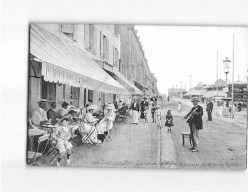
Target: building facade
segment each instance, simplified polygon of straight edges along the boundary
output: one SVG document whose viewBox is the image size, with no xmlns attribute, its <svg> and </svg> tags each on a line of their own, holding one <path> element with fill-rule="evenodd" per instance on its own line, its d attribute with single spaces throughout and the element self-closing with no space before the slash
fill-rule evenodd
<svg viewBox="0 0 248 195">
<path fill-rule="evenodd" d="M 117 82 L 116 75 L 110 75 L 114 68 L 120 70 L 119 64 L 120 58 L 120 39 L 114 33 L 114 26 L 108 25 L 78 24 L 32 24 L 30 28 L 30 48 L 29 71 L 29 112 L 37 108 L 37 101 L 40 99 L 47 99 L 48 103 L 57 102 L 59 109 L 62 102 L 65 101 L 79 108 L 89 102 L 99 106 L 105 104 L 114 102 L 118 100 L 121 94 L 126 94 L 126 89 Z M 119 88 L 123 90 L 118 91 Z"/>
<path fill-rule="evenodd" d="M 137 36 L 138 31 L 134 29 L 134 25 L 115 25 L 115 34 L 120 37 L 121 45 L 121 71 L 124 76 L 133 83 L 136 87 L 142 91 L 142 95 L 149 97 L 153 97 L 158 95 L 157 85 L 157 81 L 154 75 L 150 71 L 147 59 L 146 59 L 142 44 L 138 35 Z M 135 96 L 135 94 L 132 95 Z"/>
<path fill-rule="evenodd" d="M 109 25 L 87 24 L 47 24 L 40 23 L 36 24 L 32 24 L 30 28 L 30 49 L 29 72 L 29 112 L 37 108 L 37 101 L 40 99 L 47 99 L 48 103 L 56 101 L 59 109 L 63 101 L 65 101 L 77 107 L 81 107 L 90 102 L 99 106 L 110 103 L 113 103 L 121 99 L 130 105 L 132 97 L 140 97 L 144 95 L 150 97 L 158 95 L 157 85 L 157 81 L 154 75 L 150 71 L 143 49 L 133 25 Z"/>
</svg>

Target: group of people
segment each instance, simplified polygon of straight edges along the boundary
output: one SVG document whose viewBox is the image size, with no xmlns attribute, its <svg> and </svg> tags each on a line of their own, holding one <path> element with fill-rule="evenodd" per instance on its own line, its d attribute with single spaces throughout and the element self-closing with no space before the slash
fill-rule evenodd
<svg viewBox="0 0 248 195">
<path fill-rule="evenodd" d="M 139 117 L 139 112 L 140 114 L 140 118 L 145 120 L 146 123 L 149 122 L 148 119 L 149 103 L 146 96 L 145 98 L 144 96 L 143 100 L 140 105 L 137 103 L 136 99 L 133 100 L 130 108 L 132 117 L 132 123 L 138 125 Z M 157 128 L 160 129 L 162 128 L 162 112 L 158 104 L 157 103 L 157 98 L 152 98 L 150 99 L 151 103 L 151 109 L 152 123 L 156 123 L 157 124 Z M 168 132 L 170 131 L 171 133 L 171 128 L 173 125 L 173 118 L 171 114 L 171 110 L 168 110 L 166 117 L 166 121 L 165 126 L 169 127 L 168 128 Z M 168 118 L 168 122 L 167 120 Z"/>
<path fill-rule="evenodd" d="M 62 108 L 56 111 L 56 102 L 51 102 L 51 108 L 46 112 L 47 100 L 41 99 L 38 103 L 39 107 L 34 111 L 31 120 L 30 120 L 32 124 L 30 124 L 33 128 L 42 127 L 45 123 L 55 125 L 54 131 L 50 133 L 55 143 L 55 147 L 59 149 L 60 155 L 57 161 L 57 166 L 61 166 L 60 165 L 61 160 L 66 154 L 67 164 L 70 164 L 70 157 L 72 146 L 69 139 L 73 138 L 77 131 L 82 137 L 82 140 L 84 140 L 85 136 L 91 135 L 87 138 L 90 140 L 90 143 L 99 144 L 103 143 L 110 130 L 113 128 L 113 122 L 115 119 L 115 115 L 114 111 L 116 111 L 114 105 L 109 103 L 109 104 L 105 106 L 106 112 L 102 111 L 102 117 L 96 118 L 94 115 L 95 110 L 98 109 L 96 105 L 94 105 L 90 102 L 83 107 L 78 109 L 73 106 L 68 104 L 67 102 L 63 102 L 61 106 Z"/>
<path fill-rule="evenodd" d="M 193 107 L 190 111 L 185 117 L 184 115 L 184 119 L 188 119 L 187 121 L 189 124 L 190 132 L 190 136 L 192 143 L 192 147 L 189 149 L 193 152 L 198 152 L 199 148 L 199 132 L 203 127 L 202 117 L 203 115 L 203 110 L 202 106 L 199 105 L 199 100 L 197 97 L 193 97 L 191 101 L 193 103 Z M 149 104 L 146 97 L 145 97 L 143 101 L 141 102 L 140 107 L 134 99 L 130 108 L 132 111 L 132 116 L 133 122 L 134 124 L 138 124 L 138 114 L 140 110 L 141 112 L 140 118 L 145 120 L 146 123 L 148 121 L 147 117 L 147 113 L 149 108 Z M 161 129 L 161 124 L 162 114 L 161 110 L 157 104 L 157 102 L 155 98 L 151 100 L 151 112 L 154 124 L 155 123 L 156 123 L 158 128 Z M 171 130 L 174 125 L 173 121 L 173 117 L 170 109 L 168 110 L 167 110 L 165 126 L 167 127 L 167 132 L 171 133 Z M 207 106 L 208 118 L 209 121 L 213 120 L 212 119 L 213 102 L 210 100 Z M 180 113 L 182 110 L 182 105 L 180 101 L 178 104 L 178 112 Z"/>
<path fill-rule="evenodd" d="M 139 114 L 140 112 L 140 117 L 141 119 L 145 119 L 145 122 L 148 122 L 148 115 L 149 107 L 149 103 L 146 96 L 145 98 L 144 96 L 143 100 L 140 105 L 138 104 L 136 99 L 133 99 L 132 104 L 131 102 L 131 107 L 129 108 L 131 111 L 132 119 L 132 123 L 138 125 Z M 151 98 L 151 112 L 153 123 L 160 123 L 162 115 L 161 111 L 158 105 L 157 104 L 157 98 Z"/>
</svg>

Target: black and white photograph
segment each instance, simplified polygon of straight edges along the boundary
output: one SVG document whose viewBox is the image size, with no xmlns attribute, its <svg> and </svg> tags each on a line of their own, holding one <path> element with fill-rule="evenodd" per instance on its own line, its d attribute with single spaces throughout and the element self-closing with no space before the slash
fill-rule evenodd
<svg viewBox="0 0 248 195">
<path fill-rule="evenodd" d="M 1 178 L 0 191 L 5 192 L 50 192 L 54 193 L 83 192 L 151 192 L 189 192 L 239 192 L 248 190 L 247 152 L 248 118 L 247 96 L 248 82 L 248 1 L 242 0 L 76 0 L 2 0 L 0 4 L 1 48 L 1 117 Z"/>
<path fill-rule="evenodd" d="M 27 143 L 27 164 L 33 166 L 129 168 L 165 168 L 188 169 L 233 169 L 242 170 L 246 169 L 246 125 L 247 111 L 248 29 L 240 27 L 220 27 L 144 25 L 57 23 L 30 23 L 28 65 L 28 120 Z"/>
</svg>

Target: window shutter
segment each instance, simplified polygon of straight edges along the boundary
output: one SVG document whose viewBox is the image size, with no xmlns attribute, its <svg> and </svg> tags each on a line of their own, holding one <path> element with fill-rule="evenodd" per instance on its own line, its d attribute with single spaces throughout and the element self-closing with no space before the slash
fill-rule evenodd
<svg viewBox="0 0 248 195">
<path fill-rule="evenodd" d="M 89 48 L 89 24 L 85 24 L 84 27 L 84 45 L 86 50 L 90 49 Z"/>
<path fill-rule="evenodd" d="M 102 31 L 100 31 L 100 58 L 103 58 L 103 40 Z"/>
<path fill-rule="evenodd" d="M 94 48 L 94 26 L 95 25 L 91 24 L 89 26 L 89 49 L 93 54 Z"/>
<path fill-rule="evenodd" d="M 115 48 L 113 44 L 113 66 L 115 66 Z"/>
<path fill-rule="evenodd" d="M 94 48 L 93 52 L 96 56 L 97 52 L 97 30 L 95 26 L 94 27 Z"/>
<path fill-rule="evenodd" d="M 109 59 L 109 39 L 106 39 L 107 44 L 106 45 L 106 58 L 108 62 Z"/>
</svg>

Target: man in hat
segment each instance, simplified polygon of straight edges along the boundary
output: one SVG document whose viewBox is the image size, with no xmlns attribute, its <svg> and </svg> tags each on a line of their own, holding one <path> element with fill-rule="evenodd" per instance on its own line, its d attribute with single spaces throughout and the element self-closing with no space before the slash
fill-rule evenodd
<svg viewBox="0 0 248 195">
<path fill-rule="evenodd" d="M 190 134 L 193 145 L 192 149 L 191 147 L 192 152 L 198 152 L 199 134 L 199 130 L 203 128 L 202 118 L 203 114 L 203 108 L 197 103 L 199 103 L 199 99 L 197 97 L 193 97 L 191 101 L 192 102 L 194 107 L 191 110 L 184 118 L 186 119 L 189 118 L 188 120 L 190 128 Z M 192 120 L 189 120 L 190 119 Z"/>
<path fill-rule="evenodd" d="M 51 124 L 55 125 L 58 121 L 59 117 L 57 112 L 55 111 L 56 107 L 56 102 L 52 102 L 51 104 L 51 108 L 47 111 L 47 118 L 50 119 L 51 119 Z"/>
<path fill-rule="evenodd" d="M 212 121 L 212 116 L 213 104 L 211 100 L 212 99 L 209 99 L 206 110 L 208 114 L 208 120 L 206 121 Z"/>
<path fill-rule="evenodd" d="M 40 126 L 38 125 L 42 125 L 47 122 L 48 122 L 47 115 L 46 110 L 45 112 L 47 101 L 48 100 L 42 99 L 41 99 L 37 102 L 39 106 L 36 110 L 34 110 L 32 117 L 32 121 L 35 125 Z"/>
</svg>

